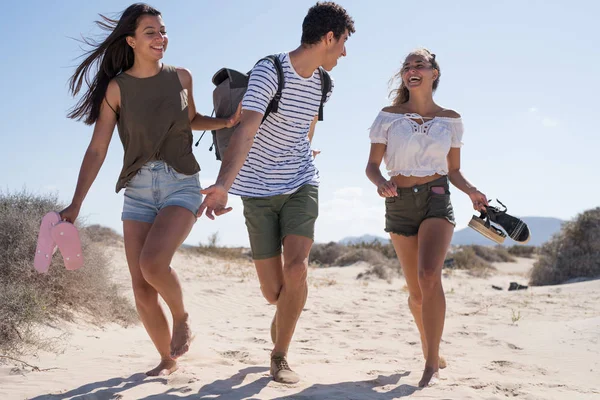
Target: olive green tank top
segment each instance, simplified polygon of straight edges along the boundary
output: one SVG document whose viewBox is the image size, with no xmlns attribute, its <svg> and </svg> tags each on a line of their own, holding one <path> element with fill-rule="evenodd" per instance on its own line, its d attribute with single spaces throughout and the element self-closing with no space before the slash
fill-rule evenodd
<svg viewBox="0 0 600 400">
<path fill-rule="evenodd" d="M 121 90 L 121 103 L 117 124 L 119 135 L 124 148 L 124 163 L 116 187 L 116 192 L 120 191 L 145 163 L 152 160 L 162 160 L 178 172 L 189 175 L 195 174 L 200 168 L 192 152 L 193 137 L 189 120 L 187 91 L 182 87 L 175 67 L 164 65 L 157 75 L 146 78 L 137 78 L 122 72 L 115 79 Z"/>
</svg>

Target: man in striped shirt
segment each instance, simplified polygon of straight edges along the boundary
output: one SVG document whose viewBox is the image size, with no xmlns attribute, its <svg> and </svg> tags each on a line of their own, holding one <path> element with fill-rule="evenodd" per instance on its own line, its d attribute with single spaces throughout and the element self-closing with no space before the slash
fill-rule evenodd
<svg viewBox="0 0 600 400">
<path fill-rule="evenodd" d="M 301 46 L 288 53 L 277 54 L 283 68 L 284 84 L 277 112 L 272 111 L 262 124 L 263 116 L 278 88 L 278 76 L 273 62 L 266 60 L 259 62 L 251 72 L 248 88 L 242 102 L 242 118 L 231 138 L 216 183 L 202 192 L 206 197 L 198 212 L 199 217 L 205 211 L 210 219 L 230 211 L 232 207 L 227 207 L 227 193 L 241 196 L 253 256 L 263 295 L 269 303 L 278 305 L 271 327 L 271 336 L 275 346 L 271 354 L 271 373 L 276 382 L 295 383 L 299 381 L 298 375 L 288 367 L 287 353 L 296 325 L 307 298 L 307 274 L 308 258 L 314 237 L 314 225 L 318 215 L 318 195 L 319 175 L 315 165 L 311 145 L 322 95 L 321 67 L 330 72 L 336 65 L 339 58 L 346 55 L 345 42 L 354 31 L 354 22 L 342 7 L 332 2 L 319 2 L 308 11 L 303 23 Z"/>
</svg>

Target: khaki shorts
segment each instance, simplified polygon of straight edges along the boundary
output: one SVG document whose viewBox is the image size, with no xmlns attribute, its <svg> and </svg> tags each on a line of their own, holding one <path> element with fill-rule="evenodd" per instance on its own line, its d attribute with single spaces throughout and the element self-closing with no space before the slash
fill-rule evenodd
<svg viewBox="0 0 600 400">
<path fill-rule="evenodd" d="M 397 188 L 397 197 L 389 197 L 385 199 L 386 214 L 385 217 L 385 231 L 405 236 L 412 236 L 417 235 L 419 227 L 423 220 L 430 218 L 443 218 L 447 220 L 455 226 L 456 224 L 452 205 L 450 199 L 450 194 L 448 180 L 446 175 L 428 183 L 407 188 Z M 442 187 L 444 193 L 439 194 L 432 191 L 431 187 Z"/>
<path fill-rule="evenodd" d="M 308 184 L 300 187 L 295 193 L 265 197 L 241 197 L 244 207 L 244 214 L 249 236 L 253 260 L 259 260 L 274 257 L 281 254 L 283 238 L 291 234 L 306 237 L 314 240 L 314 227 L 318 214 L 318 187 Z"/>
</svg>

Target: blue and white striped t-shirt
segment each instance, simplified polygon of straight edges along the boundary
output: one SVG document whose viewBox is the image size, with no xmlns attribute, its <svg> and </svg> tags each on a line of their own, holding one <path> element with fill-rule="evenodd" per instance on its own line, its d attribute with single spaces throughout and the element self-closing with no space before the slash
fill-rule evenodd
<svg viewBox="0 0 600 400">
<path fill-rule="evenodd" d="M 303 185 L 308 184 L 318 186 L 320 181 L 318 171 L 315 165 L 308 136 L 311 123 L 318 112 L 322 94 L 320 74 L 317 69 L 310 78 L 302 78 L 294 69 L 287 53 L 277 54 L 281 61 L 284 77 L 284 85 L 278 111 L 270 113 L 257 132 L 251 149 L 229 192 L 235 195 L 251 197 L 264 197 L 292 193 Z M 242 102 L 242 109 L 254 111 L 264 114 L 270 102 L 276 93 L 278 84 L 277 72 L 271 61 L 263 60 L 254 67 L 251 73 L 247 91 Z M 331 95 L 329 91 L 327 100 Z"/>
</svg>

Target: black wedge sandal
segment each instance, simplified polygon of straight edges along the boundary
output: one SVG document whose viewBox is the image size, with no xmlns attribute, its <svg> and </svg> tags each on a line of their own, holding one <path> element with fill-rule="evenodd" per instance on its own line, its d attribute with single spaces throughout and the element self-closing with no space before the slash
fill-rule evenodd
<svg viewBox="0 0 600 400">
<path fill-rule="evenodd" d="M 481 234 L 485 237 L 499 244 L 503 243 L 506 237 L 506 235 L 503 231 L 491 224 L 490 218 L 488 214 L 484 211 L 480 211 L 480 216 L 473 216 L 471 220 L 469 221 L 468 226 Z"/>
<path fill-rule="evenodd" d="M 530 231 L 526 223 L 525 223 L 519 218 L 507 214 L 507 207 L 497 199 L 496 201 L 505 209 L 501 210 L 500 208 L 490 206 L 486 207 L 487 215 L 492 222 L 502 227 L 511 239 L 522 244 L 526 244 L 531 238 Z"/>
</svg>

